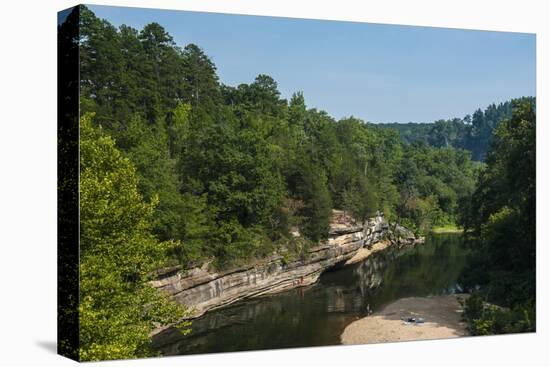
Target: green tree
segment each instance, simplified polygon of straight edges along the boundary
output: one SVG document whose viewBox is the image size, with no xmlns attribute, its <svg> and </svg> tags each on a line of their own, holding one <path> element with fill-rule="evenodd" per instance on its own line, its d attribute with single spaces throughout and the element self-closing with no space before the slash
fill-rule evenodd
<svg viewBox="0 0 550 367">
<path fill-rule="evenodd" d="M 80 37 L 79 41 L 80 63 L 80 83 L 82 99 L 81 106 L 83 112 L 94 111 L 101 120 L 110 123 L 116 122 L 113 112 L 123 104 L 121 85 L 124 72 L 124 61 L 121 50 L 117 29 L 105 20 L 100 20 L 86 6 L 80 6 L 80 23 L 79 27 Z"/>
<path fill-rule="evenodd" d="M 201 106 L 212 109 L 214 104 L 217 103 L 220 97 L 220 90 L 216 73 L 216 67 L 200 47 L 194 44 L 189 44 L 184 49 L 182 55 L 182 61 L 183 97 L 184 101 L 191 103 L 194 106 Z"/>
<path fill-rule="evenodd" d="M 295 193 L 297 199 L 303 201 L 303 206 L 297 211 L 302 220 L 302 231 L 311 241 L 318 241 L 327 238 L 330 220 L 332 205 L 330 194 L 327 188 L 327 179 L 323 170 L 316 166 L 310 161 L 305 160 L 296 163 L 294 174 L 289 179 L 290 188 L 291 192 Z"/>
<path fill-rule="evenodd" d="M 298 92 L 293 94 L 289 103 L 289 114 L 288 121 L 289 119 L 289 124 L 294 125 L 303 126 L 305 120 L 306 114 L 306 108 L 304 96 L 302 92 Z"/>
<path fill-rule="evenodd" d="M 153 213 L 153 231 L 161 240 L 178 239 L 186 245 L 172 252 L 185 267 L 214 257 L 226 266 L 268 253 L 288 239 L 292 227 L 301 226 L 304 234 L 314 240 L 326 237 L 332 207 L 346 209 L 362 220 L 381 209 L 389 220 L 402 220 L 427 230 L 429 224 L 455 222 L 458 203 L 472 192 L 475 170 L 467 153 L 457 148 L 466 147 L 475 127 L 493 126 L 506 107 L 492 106 L 471 118 L 438 121 L 434 124 L 392 124 L 389 129 L 351 117 L 337 121 L 323 110 L 307 109 L 303 93 L 296 92 L 288 102 L 282 98 L 275 80 L 267 74 L 258 75 L 253 82 L 235 87 L 222 85 L 217 78 L 215 65 L 198 45 L 190 44 L 181 49 L 161 25 L 152 22 L 139 30 L 123 25 L 117 29 L 88 10 L 84 12 L 82 36 L 80 42 L 83 59 L 81 101 L 82 112 L 95 111 L 94 125 L 100 126 L 116 140 L 117 147 L 137 166 L 138 192 L 148 201 L 157 195 L 160 200 Z M 417 168 L 415 174 L 404 180 L 409 162 Z M 423 144 L 412 143 L 419 139 Z"/>
<path fill-rule="evenodd" d="M 377 124 L 379 126 L 398 130 L 402 139 L 407 143 L 418 142 L 425 142 L 436 148 L 447 147 L 451 147 L 468 150 L 471 154 L 473 159 L 477 161 L 483 161 L 492 139 L 493 131 L 503 119 L 507 119 L 511 117 L 512 109 L 512 101 L 507 101 L 497 105 L 493 104 L 486 107 L 485 110 L 478 109 L 471 115 L 466 115 L 463 119 L 455 118 L 448 120 L 438 120 L 432 123 L 413 123 L 401 124 L 397 123 L 381 124 Z M 535 100 L 530 97 L 526 99 L 532 102 Z"/>
<path fill-rule="evenodd" d="M 98 360 L 143 357 L 151 354 L 149 347 L 149 334 L 155 327 L 155 323 L 165 324 L 179 320 L 185 315 L 185 309 L 168 301 L 166 297 L 146 284 L 153 271 L 164 264 L 167 250 L 180 245 L 174 242 L 159 242 L 150 232 L 152 216 L 156 202 L 156 198 L 150 203 L 144 202 L 137 189 L 136 169 L 115 146 L 114 141 L 91 123 L 92 115 L 86 115 L 81 118 L 80 131 L 80 200 L 81 204 L 80 221 L 80 303 L 79 307 L 80 329 L 80 350 L 79 355 L 81 360 Z"/>
<path fill-rule="evenodd" d="M 480 174 L 476 189 L 471 199 L 463 202 L 461 220 L 465 228 L 469 230 L 469 241 L 475 250 L 473 263 L 464 274 L 464 282 L 471 287 L 480 286 L 488 299 L 510 307 L 528 303 L 534 303 L 535 296 L 536 194 L 536 166 L 535 162 L 536 148 L 536 113 L 531 99 L 523 99 L 513 100 L 512 118 L 501 121 L 494 133 L 493 142 L 487 156 L 487 166 Z"/>
</svg>

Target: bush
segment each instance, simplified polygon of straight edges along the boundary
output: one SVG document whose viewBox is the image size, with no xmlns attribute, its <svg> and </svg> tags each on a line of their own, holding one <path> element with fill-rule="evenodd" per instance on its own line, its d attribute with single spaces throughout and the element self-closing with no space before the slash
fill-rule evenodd
<svg viewBox="0 0 550 367">
<path fill-rule="evenodd" d="M 518 305 L 511 309 L 504 308 L 484 302 L 480 294 L 476 293 L 467 299 L 463 317 L 468 321 L 470 333 L 473 335 L 491 335 L 512 333 L 533 332 L 536 330 L 535 305 L 533 300 L 524 304 Z"/>
</svg>

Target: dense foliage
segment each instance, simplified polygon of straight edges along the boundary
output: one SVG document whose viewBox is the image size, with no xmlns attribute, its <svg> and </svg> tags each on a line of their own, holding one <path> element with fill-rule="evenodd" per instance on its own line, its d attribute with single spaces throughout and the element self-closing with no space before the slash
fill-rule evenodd
<svg viewBox="0 0 550 367">
<path fill-rule="evenodd" d="M 474 251 L 473 257 L 470 267 L 464 274 L 463 281 L 471 289 L 479 289 L 483 299 L 511 308 L 513 314 L 532 315 L 529 322 L 522 322 L 526 330 L 534 330 L 535 284 L 536 220 L 536 115 L 533 100 L 529 99 L 513 100 L 513 112 L 511 118 L 503 120 L 495 130 L 492 144 L 487 156 L 485 169 L 480 173 L 476 189 L 471 198 L 463 202 L 461 222 L 468 231 L 468 239 Z M 497 332 L 501 329 L 490 329 L 499 313 L 492 312 L 482 317 L 486 324 L 480 323 L 489 331 Z"/>
<path fill-rule="evenodd" d="M 184 309 L 170 302 L 161 294 L 145 283 L 149 275 L 164 263 L 166 250 L 179 244 L 172 242 L 159 242 L 149 231 L 155 202 L 146 203 L 138 192 L 135 169 L 131 162 L 118 151 L 113 140 L 91 124 L 91 115 L 86 115 L 81 118 L 80 131 L 80 198 L 81 202 L 80 221 L 80 304 L 79 308 L 80 340 L 79 359 L 84 360 L 98 360 L 132 358 L 148 355 L 149 334 L 154 328 L 156 323 L 164 324 L 176 321 L 184 316 Z"/>
<path fill-rule="evenodd" d="M 471 335 L 492 335 L 509 333 L 532 332 L 536 331 L 536 320 L 535 303 L 516 304 L 511 308 L 505 308 L 485 302 L 484 297 L 478 292 L 474 293 L 466 300 L 465 305 L 464 317 L 468 323 Z"/>
<path fill-rule="evenodd" d="M 410 227 L 426 231 L 433 225 L 442 226 L 456 223 L 456 217 L 458 210 L 458 201 L 468 197 L 472 191 L 474 186 L 473 176 L 479 166 L 472 163 L 468 152 L 461 150 L 456 150 L 452 148 L 431 148 L 424 143 L 414 143 L 405 147 L 405 155 L 400 168 L 397 172 L 397 181 L 402 188 L 400 201 L 397 207 L 400 214 L 400 221 Z"/>
<path fill-rule="evenodd" d="M 381 126 L 398 130 L 403 140 L 409 143 L 418 141 L 427 143 L 435 147 L 452 147 L 470 151 L 474 160 L 480 161 L 484 160 L 488 149 L 491 143 L 493 131 L 503 119 L 510 119 L 512 112 L 512 102 L 508 101 L 497 105 L 495 104 L 488 105 L 485 110 L 478 109 L 472 115 L 468 115 L 463 118 L 457 118 L 446 120 L 438 120 L 432 123 L 413 123 L 401 124 L 397 123 L 379 124 Z M 529 97 L 525 99 L 534 104 L 534 99 Z"/>
<path fill-rule="evenodd" d="M 332 208 L 343 208 L 362 220 L 381 209 L 390 219 L 400 219 L 419 232 L 428 230 L 431 225 L 452 222 L 456 215 L 457 202 L 473 188 L 474 167 L 467 153 L 447 147 L 437 149 L 422 143 L 404 146 L 395 131 L 376 127 L 351 117 L 337 121 L 324 112 L 306 108 L 304 96 L 298 91 L 289 101 L 281 98 L 276 81 L 266 75 L 260 75 L 251 83 L 233 87 L 219 83 L 215 66 L 198 46 L 190 44 L 181 49 L 158 23 L 149 24 L 139 31 L 126 26 L 115 28 L 83 7 L 81 18 L 81 111 L 97 113 L 93 121 L 116 140 L 117 146 L 137 168 L 139 192 L 148 200 L 158 194 L 159 203 L 154 212 L 154 232 L 162 240 L 180 239 L 184 245 L 172 253 L 184 266 L 210 259 L 216 267 L 225 267 L 269 255 L 274 251 L 289 252 L 299 255 L 312 243 L 326 238 Z M 299 241 L 288 234 L 298 229 L 303 235 Z"/>
</svg>

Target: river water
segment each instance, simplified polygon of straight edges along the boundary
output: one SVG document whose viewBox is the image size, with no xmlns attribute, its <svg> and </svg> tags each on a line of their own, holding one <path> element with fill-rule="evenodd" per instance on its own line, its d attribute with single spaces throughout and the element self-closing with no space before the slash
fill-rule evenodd
<svg viewBox="0 0 550 367">
<path fill-rule="evenodd" d="M 391 250 L 375 255 L 360 263 L 324 273 L 315 285 L 237 303 L 226 308 L 210 312 L 193 322 L 192 332 L 185 337 L 175 329 L 170 329 L 154 338 L 154 347 L 164 355 L 177 355 L 296 347 L 323 346 L 340 344 L 340 335 L 348 324 L 366 315 L 369 308 L 375 312 L 392 302 L 402 297 L 437 295 L 453 293 L 461 290 L 457 280 L 466 263 L 466 252 L 462 246 L 459 235 L 453 234 L 429 235 L 424 244 L 411 248 Z"/>
</svg>

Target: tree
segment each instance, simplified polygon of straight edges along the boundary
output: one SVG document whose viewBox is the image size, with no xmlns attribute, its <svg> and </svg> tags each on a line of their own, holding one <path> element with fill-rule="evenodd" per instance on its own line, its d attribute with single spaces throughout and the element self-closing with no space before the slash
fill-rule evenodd
<svg viewBox="0 0 550 367">
<path fill-rule="evenodd" d="M 466 115 L 463 119 L 455 118 L 448 120 L 438 120 L 433 123 L 416 123 L 400 124 L 396 123 L 384 124 L 378 124 L 378 126 L 395 129 L 399 131 L 401 137 L 406 143 L 419 142 L 429 143 L 432 147 L 453 147 L 459 149 L 464 149 L 470 151 L 474 160 L 479 161 L 483 161 L 490 144 L 494 130 L 502 120 L 511 117 L 512 109 L 512 104 L 510 100 L 497 105 L 493 103 L 484 109 L 486 110 L 478 109 L 471 115 Z M 527 100 L 533 101 L 533 97 L 528 97 Z"/>
<path fill-rule="evenodd" d="M 297 92 L 292 95 L 289 105 L 289 118 L 288 118 L 290 126 L 303 126 L 305 120 L 306 114 L 306 108 L 304 96 L 302 92 Z"/>
<path fill-rule="evenodd" d="M 500 122 L 494 133 L 492 144 L 487 156 L 487 166 L 481 173 L 474 193 L 471 199 L 462 204 L 461 222 L 468 231 L 470 243 L 475 250 L 475 263 L 464 274 L 464 282 L 470 286 L 481 286 L 485 294 L 489 299 L 510 307 L 533 302 L 535 297 L 535 275 L 536 175 L 535 155 L 536 151 L 536 117 L 534 105 L 531 100 L 523 98 L 512 101 L 513 108 L 512 117 Z"/>
<path fill-rule="evenodd" d="M 194 107 L 204 106 L 206 108 L 213 108 L 213 104 L 218 102 L 220 96 L 220 92 L 218 82 L 218 78 L 216 74 L 216 67 L 204 52 L 196 44 L 189 44 L 184 49 L 182 55 L 182 74 L 184 86 L 183 93 L 183 100 L 190 103 Z"/>
<path fill-rule="evenodd" d="M 441 120 L 434 124 L 392 124 L 389 129 L 351 117 L 337 121 L 323 110 L 307 109 L 304 95 L 297 91 L 288 102 L 282 98 L 275 80 L 269 75 L 259 74 L 251 84 L 227 86 L 219 82 L 214 63 L 198 45 L 190 44 L 181 49 L 161 25 L 153 22 L 138 30 L 123 25 L 117 29 L 88 11 L 85 15 L 83 36 L 80 41 L 85 65 L 82 76 L 81 111 L 96 111 L 93 125 L 100 126 L 116 140 L 117 148 L 135 164 L 139 193 L 148 201 L 157 195 L 160 200 L 153 213 L 152 232 L 162 240 L 178 239 L 186 245 L 171 252 L 185 267 L 214 258 L 214 265 L 226 267 L 269 253 L 290 238 L 290 227 L 300 226 L 312 240 L 326 238 L 331 207 L 349 210 L 361 220 L 381 209 L 389 220 L 406 220 L 427 230 L 430 224 L 455 222 L 457 203 L 472 192 L 474 170 L 469 155 L 457 148 L 468 145 L 473 124 L 469 119 Z M 474 120 L 479 126 L 492 125 L 506 108 L 498 105 L 476 114 Z M 409 162 L 418 171 L 404 180 Z"/>
<path fill-rule="evenodd" d="M 99 128 L 94 128 L 91 123 L 92 115 L 86 115 L 81 118 L 80 131 L 80 199 L 81 203 L 80 222 L 80 252 L 80 303 L 79 307 L 80 329 L 80 350 L 79 355 L 81 360 L 95 360 L 133 358 L 150 355 L 149 344 L 149 334 L 154 328 L 156 323 L 166 324 L 181 319 L 185 313 L 185 309 L 168 301 L 166 297 L 146 284 L 152 272 L 164 264 L 166 251 L 180 244 L 173 242 L 160 242 L 150 233 L 151 221 L 156 199 L 149 204 L 143 200 L 137 189 L 136 168 L 117 149 L 113 140 Z"/>
<path fill-rule="evenodd" d="M 302 219 L 302 232 L 311 240 L 315 242 L 327 238 L 332 208 L 332 204 L 330 194 L 327 188 L 327 179 L 323 170 L 315 166 L 310 160 L 302 160 L 295 163 L 295 171 L 288 179 L 291 192 L 295 195 L 297 199 L 303 202 L 303 206 L 298 210 L 298 214 Z"/>
<path fill-rule="evenodd" d="M 378 193 L 371 180 L 361 176 L 357 176 L 352 182 L 350 189 L 346 189 L 342 194 L 342 204 L 343 208 L 351 212 L 354 218 L 362 222 L 368 218 L 374 216 L 379 208 L 379 202 Z"/>
<path fill-rule="evenodd" d="M 116 28 L 106 21 L 98 19 L 86 6 L 80 6 L 80 23 L 79 27 L 80 37 L 79 41 L 80 63 L 80 85 L 83 98 L 82 105 L 84 112 L 94 110 L 101 120 L 107 122 L 113 122 L 113 112 L 119 107 L 122 100 L 121 81 L 124 68 L 124 62 L 119 41 L 119 37 Z"/>
<path fill-rule="evenodd" d="M 216 225 L 215 232 L 224 230 L 235 233 L 233 237 L 225 235 L 216 236 L 221 243 L 205 243 L 205 252 L 211 256 L 217 254 L 219 262 L 226 264 L 241 256 L 249 257 L 255 255 L 255 248 L 261 236 L 265 236 L 265 228 L 270 225 L 270 220 L 276 208 L 281 205 L 285 190 L 284 183 L 276 162 L 271 157 L 271 146 L 265 139 L 262 130 L 252 115 L 241 120 L 227 115 L 226 120 L 204 125 L 190 131 L 189 143 L 186 147 L 180 168 L 183 179 L 182 191 L 204 196 L 215 217 Z M 248 242 L 237 240 L 242 246 L 248 246 L 249 251 L 236 251 L 232 253 L 225 250 L 235 247 L 223 241 L 234 242 L 238 237 L 245 238 L 251 234 L 255 239 Z M 224 245 L 228 245 L 226 249 L 220 250 Z"/>
</svg>

